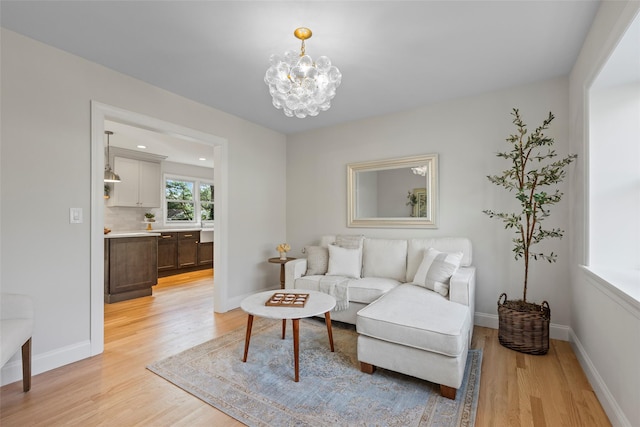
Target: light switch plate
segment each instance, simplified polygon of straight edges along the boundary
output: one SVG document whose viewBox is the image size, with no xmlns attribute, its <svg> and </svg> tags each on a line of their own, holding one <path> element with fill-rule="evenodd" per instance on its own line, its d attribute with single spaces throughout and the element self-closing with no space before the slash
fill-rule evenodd
<svg viewBox="0 0 640 427">
<path fill-rule="evenodd" d="M 83 213 L 82 208 L 70 208 L 69 217 L 70 224 L 79 224 L 83 222 Z"/>
</svg>

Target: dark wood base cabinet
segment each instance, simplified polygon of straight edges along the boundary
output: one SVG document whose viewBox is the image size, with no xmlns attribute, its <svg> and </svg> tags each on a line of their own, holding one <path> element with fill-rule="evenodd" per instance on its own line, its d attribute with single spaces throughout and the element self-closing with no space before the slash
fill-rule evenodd
<svg viewBox="0 0 640 427">
<path fill-rule="evenodd" d="M 111 303 L 151 295 L 152 291 L 152 286 L 157 284 L 158 274 L 158 241 L 156 236 L 151 237 L 111 238 L 105 239 L 105 303 Z"/>
<path fill-rule="evenodd" d="M 205 243 L 199 243 L 198 250 L 198 265 L 203 266 L 210 269 L 213 265 L 213 257 L 214 253 L 213 242 L 207 242 Z"/>
<path fill-rule="evenodd" d="M 199 234 L 198 230 L 193 232 L 178 232 L 178 268 L 183 268 L 196 266 L 198 263 L 198 254 Z"/>
<path fill-rule="evenodd" d="M 173 270 L 178 268 L 177 254 L 178 248 L 177 233 L 173 232 L 163 232 L 158 239 L 158 271 L 160 272 L 168 270 Z"/>
<path fill-rule="evenodd" d="M 205 269 L 213 267 L 213 242 L 199 243 L 199 231 L 182 231 L 180 232 L 162 232 L 158 242 L 158 273 L 159 277 L 164 277 L 176 274 Z"/>
</svg>

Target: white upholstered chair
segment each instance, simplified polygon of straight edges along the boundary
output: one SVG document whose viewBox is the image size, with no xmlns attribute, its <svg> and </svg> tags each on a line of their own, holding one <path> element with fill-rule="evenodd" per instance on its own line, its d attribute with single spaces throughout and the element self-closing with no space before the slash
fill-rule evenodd
<svg viewBox="0 0 640 427">
<path fill-rule="evenodd" d="M 4 366 L 17 351 L 22 349 L 23 392 L 30 391 L 31 385 L 31 339 L 33 330 L 34 318 L 33 304 L 31 298 L 25 295 L 2 293 L 0 296 L 0 367 Z"/>
</svg>

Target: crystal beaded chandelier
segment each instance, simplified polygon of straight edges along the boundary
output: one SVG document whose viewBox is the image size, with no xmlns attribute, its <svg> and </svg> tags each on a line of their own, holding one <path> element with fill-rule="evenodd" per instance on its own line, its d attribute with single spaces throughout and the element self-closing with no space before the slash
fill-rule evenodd
<svg viewBox="0 0 640 427">
<path fill-rule="evenodd" d="M 292 50 L 285 52 L 283 56 L 272 54 L 270 58 L 270 66 L 265 75 L 264 81 L 269 87 L 269 91 L 273 99 L 273 105 L 277 108 L 282 110 L 287 117 L 294 117 L 303 118 L 307 116 L 316 116 L 321 111 L 327 111 L 330 107 L 330 102 L 336 94 L 336 89 L 341 83 L 342 75 L 337 67 L 333 66 L 329 58 L 325 56 L 321 56 L 314 62 L 311 57 L 305 54 L 305 40 L 311 37 L 312 33 L 310 29 L 302 27 L 294 31 L 294 36 L 302 41 L 300 54 Z"/>
</svg>

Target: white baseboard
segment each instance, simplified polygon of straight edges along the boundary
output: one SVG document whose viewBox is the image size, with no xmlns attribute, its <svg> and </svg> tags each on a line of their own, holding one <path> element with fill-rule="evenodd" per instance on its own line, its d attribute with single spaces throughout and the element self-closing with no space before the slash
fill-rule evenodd
<svg viewBox="0 0 640 427">
<path fill-rule="evenodd" d="M 498 316 L 496 315 L 489 314 L 476 312 L 474 318 L 474 324 L 478 326 L 485 327 L 493 329 L 498 329 Z"/>
<path fill-rule="evenodd" d="M 242 295 L 238 296 L 229 298 L 227 299 L 226 310 L 231 310 L 240 307 L 242 300 L 256 293 L 257 292 L 252 292 Z M 275 292 L 277 291 L 281 291 L 280 287 L 276 288 L 270 289 L 263 289 L 259 291 L 262 292 L 272 290 Z"/>
<path fill-rule="evenodd" d="M 494 329 L 498 329 L 499 322 L 498 319 L 498 315 L 494 314 L 489 314 L 476 312 L 474 317 L 474 324 L 478 326 L 486 327 Z M 551 323 L 549 330 L 549 335 L 551 339 L 555 339 L 565 341 L 569 341 L 570 330 L 571 330 L 569 326 Z"/>
<path fill-rule="evenodd" d="M 64 347 L 41 354 L 32 356 L 32 376 L 87 358 L 91 356 L 91 347 L 89 340 Z M 22 365 L 19 350 L 18 355 L 13 357 L 0 371 L 0 384 L 1 386 L 22 380 Z"/>
<path fill-rule="evenodd" d="M 240 307 L 242 300 L 252 294 L 247 294 L 245 295 L 238 296 L 236 297 L 228 298 L 227 301 L 226 307 L 225 307 L 227 311 Z"/>
<path fill-rule="evenodd" d="M 613 426 L 620 427 L 632 427 L 632 425 L 626 417 L 624 413 L 617 403 L 614 397 L 609 390 L 606 384 L 598 372 L 575 333 L 570 328 L 570 342 L 576 356 L 604 410 Z"/>
</svg>

